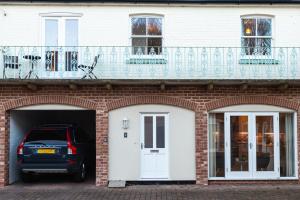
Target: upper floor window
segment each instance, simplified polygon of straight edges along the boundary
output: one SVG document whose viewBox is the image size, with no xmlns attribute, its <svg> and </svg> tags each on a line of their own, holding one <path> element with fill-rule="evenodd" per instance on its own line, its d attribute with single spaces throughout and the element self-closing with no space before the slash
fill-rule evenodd
<svg viewBox="0 0 300 200">
<path fill-rule="evenodd" d="M 271 17 L 263 16 L 250 16 L 246 17 L 242 17 L 241 21 L 242 25 L 242 33 L 241 44 L 244 49 L 246 55 L 270 55 L 271 53 L 272 39 L 272 19 Z"/>
<path fill-rule="evenodd" d="M 133 16 L 131 19 L 131 40 L 134 54 L 161 54 L 162 46 L 162 17 L 152 16 Z"/>
</svg>

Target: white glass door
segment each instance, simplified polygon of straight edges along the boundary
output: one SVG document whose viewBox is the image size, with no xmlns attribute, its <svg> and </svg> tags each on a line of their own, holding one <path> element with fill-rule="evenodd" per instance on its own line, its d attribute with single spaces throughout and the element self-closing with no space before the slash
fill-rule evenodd
<svg viewBox="0 0 300 200">
<path fill-rule="evenodd" d="M 254 159 L 253 166 L 253 176 L 259 178 L 275 178 L 279 177 L 279 154 L 280 156 L 279 147 L 279 117 L 278 113 L 254 113 L 253 116 L 255 122 L 254 125 L 254 138 L 255 142 L 253 148 Z"/>
<path fill-rule="evenodd" d="M 162 179 L 169 179 L 168 154 L 168 114 L 143 114 L 141 118 L 142 129 L 141 134 L 141 179 L 155 179 L 157 180 Z"/>
<path fill-rule="evenodd" d="M 251 168 L 253 160 L 252 159 L 252 154 L 251 147 L 252 149 L 251 136 L 251 119 L 247 113 L 225 113 L 225 165 L 226 169 L 225 176 L 228 178 L 250 178 L 252 175 L 252 170 Z"/>
<path fill-rule="evenodd" d="M 45 56 L 45 66 L 47 71 L 72 71 L 77 70 L 78 62 L 78 19 L 62 17 L 49 17 L 44 20 L 44 34 Z"/>
<path fill-rule="evenodd" d="M 237 112 L 225 113 L 225 154 L 226 158 L 225 163 L 226 172 L 225 174 L 226 178 L 239 179 L 273 179 L 279 177 L 279 124 L 278 113 L 268 112 L 257 113 Z"/>
</svg>

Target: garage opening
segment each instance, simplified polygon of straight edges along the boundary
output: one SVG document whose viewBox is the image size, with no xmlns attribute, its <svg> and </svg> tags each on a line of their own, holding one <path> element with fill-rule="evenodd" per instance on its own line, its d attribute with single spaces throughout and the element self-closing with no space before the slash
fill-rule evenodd
<svg viewBox="0 0 300 200">
<path fill-rule="evenodd" d="M 89 161 L 86 165 L 86 178 L 84 182 L 94 184 L 96 174 L 95 170 L 96 162 L 96 152 L 95 148 L 96 138 L 96 112 L 93 110 L 85 110 L 81 108 L 65 105 L 37 105 L 35 106 L 25 107 L 10 111 L 9 138 L 10 149 L 9 150 L 9 184 L 20 182 L 22 182 L 21 175 L 17 162 L 17 150 L 18 146 L 23 140 L 28 132 L 34 128 L 43 126 L 70 125 L 75 127 L 79 127 L 88 139 L 87 142 L 89 144 L 90 150 L 87 156 Z M 61 183 L 74 181 L 73 174 L 63 173 L 50 173 L 33 173 L 34 177 L 33 182 L 42 182 Z"/>
</svg>

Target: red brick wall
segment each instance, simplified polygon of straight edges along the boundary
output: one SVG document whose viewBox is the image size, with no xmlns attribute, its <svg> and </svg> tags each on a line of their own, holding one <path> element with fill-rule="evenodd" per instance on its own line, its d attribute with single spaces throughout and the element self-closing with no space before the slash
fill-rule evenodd
<svg viewBox="0 0 300 200">
<path fill-rule="evenodd" d="M 208 184 L 207 172 L 208 168 L 207 151 L 207 112 L 212 109 L 230 105 L 245 104 L 262 104 L 275 105 L 290 108 L 299 111 L 300 87 L 292 87 L 285 90 L 285 92 L 280 91 L 275 87 L 252 86 L 245 90 L 240 90 L 240 88 L 235 86 L 215 86 L 213 90 L 209 90 L 204 86 L 167 86 L 165 90 L 160 90 L 159 86 L 113 86 L 113 90 L 108 90 L 103 86 L 80 86 L 75 90 L 71 90 L 66 86 L 40 86 L 37 91 L 32 91 L 23 86 L 7 86 L 0 86 L 0 186 L 7 184 L 8 179 L 8 175 L 9 125 L 9 110 L 14 108 L 28 105 L 53 103 L 58 104 L 67 104 L 86 108 L 96 110 L 96 141 L 97 145 L 96 152 L 96 185 L 106 185 L 108 176 L 108 146 L 107 142 L 108 132 L 108 112 L 113 109 L 129 105 L 144 104 L 164 104 L 173 105 L 186 108 L 195 111 L 196 115 L 196 172 L 197 184 Z M 298 137 L 298 149 L 300 145 L 300 137 Z M 298 125 L 300 122 L 298 116 Z"/>
</svg>

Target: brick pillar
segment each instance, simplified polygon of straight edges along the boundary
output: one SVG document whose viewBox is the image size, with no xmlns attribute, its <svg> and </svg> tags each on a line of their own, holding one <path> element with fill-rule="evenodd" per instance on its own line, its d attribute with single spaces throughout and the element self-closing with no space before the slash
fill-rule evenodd
<svg viewBox="0 0 300 200">
<path fill-rule="evenodd" d="M 9 117 L 9 113 L 6 114 L 4 110 L 2 109 L 1 108 L 0 115 L 0 187 L 3 187 L 8 184 L 8 160 L 9 152 L 8 154 L 9 149 L 8 132 L 7 126 L 9 121 L 8 119 Z"/>
<path fill-rule="evenodd" d="M 99 107 L 96 111 L 96 185 L 99 186 L 107 186 L 108 182 L 108 112 L 100 108 Z"/>
<path fill-rule="evenodd" d="M 196 141 L 196 184 L 201 185 L 207 185 L 208 183 L 208 165 L 207 154 L 208 150 L 207 143 L 207 114 L 197 110 L 195 120 Z"/>
</svg>

